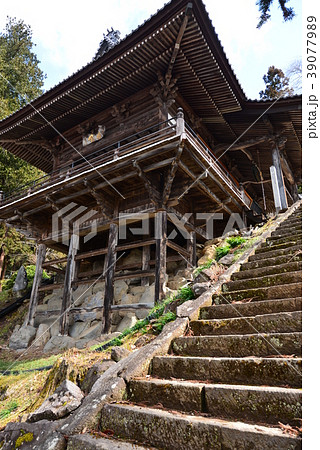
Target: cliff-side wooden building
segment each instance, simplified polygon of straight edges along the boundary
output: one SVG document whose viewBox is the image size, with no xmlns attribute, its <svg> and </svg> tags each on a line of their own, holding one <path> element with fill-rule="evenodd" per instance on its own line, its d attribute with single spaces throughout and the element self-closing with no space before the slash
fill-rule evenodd
<svg viewBox="0 0 320 450">
<path fill-rule="evenodd" d="M 101 276 L 105 279 L 104 317 L 106 330 L 110 330 L 110 316 L 113 306 L 113 280 L 139 278 L 142 285 L 147 285 L 151 279 L 155 279 L 155 301 L 163 298 L 167 262 L 180 259 L 193 266 L 196 261 L 196 241 L 204 242 L 207 238 L 203 213 L 223 213 L 223 220 L 217 221 L 216 234 L 221 232 L 232 213 L 237 213 L 249 224 L 261 219 L 262 214 L 275 208 L 269 166 L 275 166 L 281 210 L 297 199 L 297 182 L 301 177 L 301 96 L 282 98 L 276 102 L 248 100 L 234 74 L 201 0 L 173 0 L 113 48 L 99 52 L 92 62 L 20 110 L 0 122 L 0 146 L 44 171 L 46 175 L 32 184 L 10 193 L 5 192 L 0 207 L 0 219 L 38 239 L 37 271 L 31 296 L 28 323 L 32 324 L 40 292 L 63 287 L 62 315 L 60 333 L 68 333 L 68 312 L 74 286 L 91 283 Z M 42 268 L 56 270 L 57 263 L 66 263 L 62 281 L 53 285 L 40 286 Z M 141 265 L 122 265 L 120 254 L 134 248 L 142 249 Z M 67 256 L 56 261 L 45 261 L 47 247 L 62 251 Z M 139 228 L 148 213 L 149 228 L 143 236 L 139 236 L 129 228 Z M 187 240 L 179 233 L 171 233 L 179 227 L 176 218 L 182 219 L 189 233 Z M 91 262 L 97 258 L 104 259 L 104 270 L 95 270 Z M 119 234 L 119 221 L 123 232 Z"/>
</svg>

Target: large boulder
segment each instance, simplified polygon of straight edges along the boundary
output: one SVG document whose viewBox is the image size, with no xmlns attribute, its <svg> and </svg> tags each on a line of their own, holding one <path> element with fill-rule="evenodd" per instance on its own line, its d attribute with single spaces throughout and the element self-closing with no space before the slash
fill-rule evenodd
<svg viewBox="0 0 320 450">
<path fill-rule="evenodd" d="M 36 422 L 42 420 L 56 420 L 63 417 L 67 415 L 72 411 L 79 407 L 84 396 L 80 388 L 75 384 L 69 380 L 65 380 L 55 391 L 51 396 L 47 398 L 37 410 L 29 415 L 27 421 L 30 422 Z"/>
<path fill-rule="evenodd" d="M 111 359 L 116 362 L 118 362 L 126 357 L 130 354 L 130 351 L 124 347 L 116 346 L 117 347 L 113 347 L 111 351 Z"/>
<path fill-rule="evenodd" d="M 79 322 L 75 322 L 69 329 L 69 335 L 74 338 L 78 338 L 83 332 L 89 328 L 90 324 L 90 322 L 86 322 L 78 321 Z"/>
<path fill-rule="evenodd" d="M 74 310 L 72 311 L 72 315 L 74 322 L 82 321 L 83 322 L 91 322 L 95 320 L 98 320 L 102 318 L 102 308 L 101 310 L 97 309 L 93 310 L 78 310 L 80 311 Z"/>
<path fill-rule="evenodd" d="M 50 334 L 49 325 L 44 323 L 42 323 L 38 327 L 34 343 L 35 348 L 36 347 L 41 347 L 45 345 L 47 343 L 51 336 Z"/>
<path fill-rule="evenodd" d="M 135 249 L 131 250 L 128 256 L 124 257 L 121 259 L 121 263 L 122 265 L 135 264 L 140 264 L 142 260 L 142 251 L 139 249 Z"/>
<path fill-rule="evenodd" d="M 214 260 L 216 255 L 216 246 L 214 245 L 211 245 L 204 247 L 202 256 L 198 261 L 198 266 L 200 266 L 206 263 L 211 260 Z"/>
<path fill-rule="evenodd" d="M 224 256 L 219 260 L 219 264 L 227 265 L 228 266 L 232 265 L 234 260 L 234 254 L 232 253 L 230 253 Z"/>
<path fill-rule="evenodd" d="M 76 288 L 76 289 L 72 294 L 72 303 L 74 307 L 77 307 L 83 304 L 86 299 L 91 296 L 92 292 L 92 290 L 91 286 L 85 285 L 81 285 Z"/>
<path fill-rule="evenodd" d="M 56 296 L 51 297 L 47 303 L 47 311 L 60 311 L 61 309 L 62 301 L 62 297 L 58 295 Z"/>
<path fill-rule="evenodd" d="M 22 450 L 43 449 L 62 450 L 66 448 L 66 441 L 62 434 L 61 434 L 55 430 L 62 425 L 58 422 L 44 420 L 35 423 L 19 422 L 9 422 L 3 431 L 0 431 L 0 442 L 1 450 L 24 449 Z"/>
<path fill-rule="evenodd" d="M 24 266 L 21 266 L 18 271 L 17 274 L 15 281 L 15 282 L 12 289 L 14 293 L 19 293 L 23 291 L 27 288 L 28 282 L 27 274 L 25 269 Z"/>
<path fill-rule="evenodd" d="M 81 388 L 84 393 L 87 394 L 90 392 L 94 384 L 103 373 L 107 370 L 113 365 L 115 364 L 115 361 L 111 360 L 102 360 L 91 367 L 87 373 L 81 384 Z"/>
<path fill-rule="evenodd" d="M 14 331 L 9 340 L 9 348 L 15 350 L 26 349 L 31 343 L 35 337 L 36 335 L 37 329 L 34 327 L 27 325 L 29 326 L 22 326 Z"/>
<path fill-rule="evenodd" d="M 73 347 L 75 342 L 73 338 L 69 336 L 59 335 L 55 336 L 52 336 L 48 342 L 46 344 L 43 350 L 44 353 L 55 351 L 65 350 Z"/>
<path fill-rule="evenodd" d="M 79 339 L 84 339 L 88 341 L 91 340 L 95 339 L 99 337 L 100 337 L 102 330 L 102 322 L 100 321 L 96 321 L 98 322 L 94 322 L 90 327 L 85 330 L 79 335 Z"/>
<path fill-rule="evenodd" d="M 119 332 L 123 332 L 125 329 L 133 327 L 137 321 L 137 319 L 134 313 L 127 313 L 127 314 L 121 321 L 117 327 L 116 331 Z"/>
<path fill-rule="evenodd" d="M 140 299 L 140 303 L 150 303 L 148 304 L 154 303 L 155 293 L 155 285 L 153 284 L 149 286 L 146 286 L 145 290 Z"/>
<path fill-rule="evenodd" d="M 85 308 L 94 308 L 103 307 L 104 301 L 104 292 L 100 291 L 98 291 L 98 292 L 94 294 L 87 297 L 86 298 L 82 304 L 82 307 Z"/>
<path fill-rule="evenodd" d="M 115 304 L 119 304 L 121 301 L 123 295 L 127 294 L 128 290 L 128 284 L 123 280 L 116 280 L 114 284 L 114 294 Z"/>
</svg>

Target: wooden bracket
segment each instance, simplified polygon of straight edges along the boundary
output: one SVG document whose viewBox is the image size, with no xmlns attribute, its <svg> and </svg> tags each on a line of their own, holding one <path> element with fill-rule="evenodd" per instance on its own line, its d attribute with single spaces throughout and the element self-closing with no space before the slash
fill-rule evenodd
<svg viewBox="0 0 320 450">
<path fill-rule="evenodd" d="M 184 145 L 183 141 L 178 147 L 175 158 L 173 160 L 167 174 L 165 185 L 163 191 L 162 202 L 163 206 L 167 204 L 169 199 L 174 179 L 179 166 L 179 162 L 183 151 Z"/>
<path fill-rule="evenodd" d="M 160 195 L 159 193 L 155 188 L 147 177 L 145 173 L 136 160 L 133 160 L 133 166 L 135 169 L 139 177 L 143 180 L 146 190 L 148 191 L 149 197 L 152 203 L 157 207 L 159 207 L 160 201 Z"/>
<path fill-rule="evenodd" d="M 102 214 L 107 220 L 111 220 L 112 218 L 112 211 L 106 205 L 107 202 L 105 196 L 97 191 L 95 186 L 87 180 L 83 180 L 85 185 L 89 189 L 90 193 L 94 198 Z"/>
</svg>

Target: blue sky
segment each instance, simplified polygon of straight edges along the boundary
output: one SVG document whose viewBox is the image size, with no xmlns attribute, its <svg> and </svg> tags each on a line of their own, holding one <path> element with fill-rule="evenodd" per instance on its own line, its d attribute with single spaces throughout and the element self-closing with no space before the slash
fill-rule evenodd
<svg viewBox="0 0 320 450">
<path fill-rule="evenodd" d="M 103 36 L 107 29 L 113 27 L 120 30 L 122 38 L 142 23 L 164 5 L 164 0 L 108 0 L 91 0 L 89 5 L 75 0 L 48 2 L 37 0 L 12 0 L 1 7 L 0 26 L 3 30 L 8 15 L 22 19 L 32 27 L 33 39 L 36 44 L 35 50 L 41 62 L 41 68 L 47 75 L 45 89 L 52 87 L 82 67 L 92 59 Z M 258 92 L 264 88 L 263 76 L 270 65 L 275 65 L 285 71 L 294 60 L 301 58 L 301 24 L 301 0 L 291 0 L 290 5 L 295 9 L 296 15 L 293 21 L 284 24 L 277 0 L 275 0 L 271 10 L 272 20 L 260 29 L 256 29 L 259 15 L 258 8 L 255 4 L 256 0 L 204 0 L 207 10 L 233 69 L 248 98 L 259 98 Z"/>
</svg>

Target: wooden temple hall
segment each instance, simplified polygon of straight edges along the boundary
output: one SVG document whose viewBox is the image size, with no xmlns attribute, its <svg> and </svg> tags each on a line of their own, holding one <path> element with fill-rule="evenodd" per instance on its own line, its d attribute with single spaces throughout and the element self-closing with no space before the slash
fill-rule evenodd
<svg viewBox="0 0 320 450">
<path fill-rule="evenodd" d="M 201 0 L 173 0 L 120 42 L 111 31 L 90 63 L 18 111 L 0 122 L 0 146 L 45 172 L 44 177 L 14 192 L 6 192 L 3 185 L 0 209 L 0 219 L 38 241 L 36 274 L 31 296 L 27 322 L 32 325 L 38 304 L 44 296 L 56 289 L 63 289 L 61 309 L 60 334 L 67 334 L 72 293 L 77 286 L 91 284 L 97 280 L 105 282 L 103 313 L 104 331 L 110 330 L 111 311 L 135 305 L 114 305 L 114 283 L 118 280 L 137 280 L 140 286 L 155 285 L 155 295 L 149 302 L 160 301 L 165 295 L 166 267 L 169 262 L 179 261 L 187 267 L 196 265 L 196 245 L 208 239 L 205 214 L 223 213 L 223 219 L 214 221 L 213 236 L 221 235 L 231 215 L 237 212 L 247 226 L 259 222 L 268 212 L 285 209 L 298 199 L 297 184 L 301 179 L 301 96 L 287 97 L 276 102 L 247 99 L 231 67 L 209 17 Z M 42 268 L 57 273 L 55 284 L 41 285 Z M 124 257 L 137 248 L 141 250 L 141 261 L 123 264 Z M 59 260 L 48 260 L 45 256 L 49 247 L 65 254 Z M 181 231 L 181 227 L 188 231 L 187 239 Z"/>
</svg>

